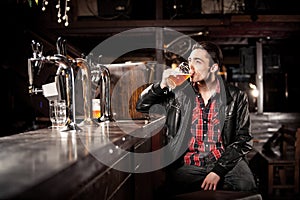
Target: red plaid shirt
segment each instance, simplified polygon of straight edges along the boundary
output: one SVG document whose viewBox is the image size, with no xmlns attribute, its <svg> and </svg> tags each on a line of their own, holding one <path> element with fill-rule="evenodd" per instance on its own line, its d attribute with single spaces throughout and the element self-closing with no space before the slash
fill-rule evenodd
<svg viewBox="0 0 300 200">
<path fill-rule="evenodd" d="M 218 82 L 216 92 L 209 100 L 205 107 L 204 101 L 200 94 L 196 96 L 195 106 L 193 110 L 192 119 L 191 131 L 192 137 L 190 141 L 188 151 L 184 157 L 185 164 L 189 165 L 204 166 L 208 162 L 213 162 L 217 160 L 221 156 L 224 151 L 224 148 L 222 144 L 221 132 L 220 125 L 220 121 L 218 115 L 219 113 L 219 109 L 217 97 L 220 95 L 220 88 Z"/>
</svg>

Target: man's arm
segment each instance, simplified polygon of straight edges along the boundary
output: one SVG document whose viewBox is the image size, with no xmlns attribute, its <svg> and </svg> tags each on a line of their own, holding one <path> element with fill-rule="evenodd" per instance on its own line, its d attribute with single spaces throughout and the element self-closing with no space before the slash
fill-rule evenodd
<svg viewBox="0 0 300 200">
<path fill-rule="evenodd" d="M 218 160 L 216 165 L 212 171 L 222 177 L 235 166 L 238 161 L 240 160 L 248 153 L 252 150 L 252 137 L 250 131 L 250 115 L 248 107 L 248 98 L 245 92 L 240 91 L 236 100 L 237 107 L 236 114 L 236 128 L 233 133 L 234 140 L 226 147 L 224 152 Z"/>
<path fill-rule="evenodd" d="M 136 109 L 138 112 L 147 113 L 148 113 L 152 105 L 157 104 L 161 104 L 165 102 L 167 98 L 170 94 L 170 92 L 167 88 L 161 89 L 160 84 L 161 83 L 155 83 L 157 84 L 152 84 L 145 89 L 141 94 L 136 104 Z"/>
</svg>

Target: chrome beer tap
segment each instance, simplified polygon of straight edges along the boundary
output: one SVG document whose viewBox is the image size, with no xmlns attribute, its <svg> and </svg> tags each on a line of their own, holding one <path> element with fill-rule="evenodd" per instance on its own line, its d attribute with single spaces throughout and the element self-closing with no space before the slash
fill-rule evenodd
<svg viewBox="0 0 300 200">
<path fill-rule="evenodd" d="M 61 90 L 60 89 L 61 98 L 65 98 L 67 107 L 67 121 L 64 128 L 61 129 L 61 131 L 76 130 L 80 130 L 82 129 L 78 127 L 76 123 L 76 117 L 75 110 L 76 106 L 75 102 L 74 73 L 73 67 L 74 63 L 73 64 L 74 61 L 68 59 L 66 56 L 62 55 L 53 55 L 55 56 L 46 57 L 46 60 L 55 64 L 58 68 L 56 74 L 55 81 L 58 86 Z M 59 78 L 64 77 L 63 80 Z"/>
<path fill-rule="evenodd" d="M 100 76 L 99 83 L 98 88 L 99 86 L 100 99 L 101 115 L 99 119 L 97 119 L 101 122 L 108 121 L 115 121 L 113 118 L 113 116 L 111 110 L 111 99 L 110 88 L 111 78 L 110 73 L 108 68 L 104 65 L 98 64 Z"/>
<path fill-rule="evenodd" d="M 56 88 L 58 91 L 59 99 L 65 99 L 67 107 L 67 120 L 65 126 L 60 131 L 77 130 L 81 130 L 77 125 L 75 119 L 76 119 L 75 110 L 76 105 L 75 104 L 74 73 L 73 69 L 76 64 L 76 61 L 72 59 L 68 59 L 66 55 L 65 47 L 66 41 L 59 38 L 57 44 L 57 49 L 59 53 L 52 56 L 42 56 L 42 53 L 37 49 L 38 45 L 33 40 L 32 45 L 34 53 L 33 54 L 33 58 L 29 58 L 28 61 L 29 88 L 29 94 L 36 94 L 39 92 L 44 92 L 43 89 L 38 89 L 34 88 L 33 81 L 36 70 L 40 71 L 43 64 L 47 63 L 53 64 L 59 68 L 57 68 L 55 80 Z M 34 65 L 31 64 L 34 63 Z"/>
<path fill-rule="evenodd" d="M 43 61 L 43 54 L 42 56 L 43 50 L 43 45 L 42 45 L 39 43 L 32 40 L 31 45 L 33 52 L 33 57 L 29 59 L 28 60 L 28 69 L 29 85 L 28 87 L 29 91 L 28 91 L 30 95 L 40 93 L 41 93 L 44 91 L 40 88 L 35 88 L 33 83 L 34 77 L 36 74 L 38 75 L 41 69 L 43 64 L 42 59 Z"/>
<path fill-rule="evenodd" d="M 91 75 L 90 66 L 86 60 L 82 58 L 76 58 L 75 60 L 78 67 L 82 69 L 82 78 L 81 78 L 83 90 L 84 111 L 84 120 L 79 124 L 82 125 L 89 125 L 98 126 L 98 123 L 93 120 L 92 117 L 92 95 L 91 88 L 92 90 L 91 81 Z"/>
</svg>

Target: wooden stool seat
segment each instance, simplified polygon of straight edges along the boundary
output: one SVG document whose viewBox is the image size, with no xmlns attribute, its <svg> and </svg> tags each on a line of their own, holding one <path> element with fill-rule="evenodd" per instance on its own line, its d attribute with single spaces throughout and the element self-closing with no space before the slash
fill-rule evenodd
<svg viewBox="0 0 300 200">
<path fill-rule="evenodd" d="M 226 191 L 222 190 L 210 191 L 206 191 L 202 190 L 204 191 L 199 191 L 188 193 L 178 195 L 171 199 L 174 200 L 201 200 L 199 199 L 208 200 L 238 200 L 262 200 L 262 196 L 259 194 L 250 192 L 234 191 Z"/>
</svg>

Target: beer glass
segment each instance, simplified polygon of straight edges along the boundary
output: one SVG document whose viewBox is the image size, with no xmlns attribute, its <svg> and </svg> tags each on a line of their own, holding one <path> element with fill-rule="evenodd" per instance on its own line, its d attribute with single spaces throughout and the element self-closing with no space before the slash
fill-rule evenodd
<svg viewBox="0 0 300 200">
<path fill-rule="evenodd" d="M 188 63 L 184 62 L 182 62 L 179 66 L 174 69 L 177 73 L 174 75 L 170 75 L 167 80 L 167 82 L 168 86 L 172 89 L 176 88 L 176 87 L 181 85 L 183 82 L 189 78 L 190 78 L 191 74 L 189 74 L 189 67 Z"/>
<path fill-rule="evenodd" d="M 64 100 L 57 100 L 56 103 L 55 107 L 56 111 L 56 118 L 57 126 L 64 126 L 66 122 L 67 118 L 66 111 L 66 101 Z"/>
<path fill-rule="evenodd" d="M 49 100 L 49 117 L 52 124 L 51 128 L 57 128 L 61 127 L 65 125 L 67 119 L 66 108 L 66 101 L 64 100 Z"/>
<path fill-rule="evenodd" d="M 50 127 L 57 127 L 56 117 L 55 104 L 55 100 L 49 100 L 49 116 L 52 126 Z"/>
<path fill-rule="evenodd" d="M 100 99 L 92 99 L 92 108 L 93 118 L 97 119 L 97 118 L 101 117 L 101 110 L 100 103 Z"/>
</svg>

